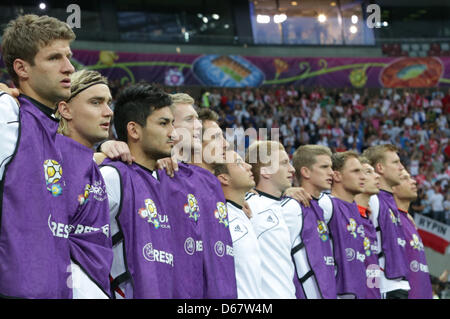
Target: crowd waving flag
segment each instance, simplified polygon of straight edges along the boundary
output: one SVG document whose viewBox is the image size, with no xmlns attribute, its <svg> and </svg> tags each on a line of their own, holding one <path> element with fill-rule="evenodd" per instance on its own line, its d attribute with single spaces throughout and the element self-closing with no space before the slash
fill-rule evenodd
<svg viewBox="0 0 450 319">
<path fill-rule="evenodd" d="M 414 219 L 420 235 L 422 239 L 424 246 L 428 247 L 442 254 L 450 254 L 450 226 L 432 219 L 423 215 L 419 214 L 415 214 Z"/>
</svg>

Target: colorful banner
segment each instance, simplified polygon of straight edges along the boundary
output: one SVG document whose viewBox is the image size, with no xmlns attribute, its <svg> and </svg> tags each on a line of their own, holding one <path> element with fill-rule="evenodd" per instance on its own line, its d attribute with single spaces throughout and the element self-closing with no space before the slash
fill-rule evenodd
<svg viewBox="0 0 450 319">
<path fill-rule="evenodd" d="M 418 229 L 419 235 L 421 236 L 424 246 L 428 247 L 442 254 L 450 253 L 448 249 L 450 242 L 450 226 L 432 219 L 420 214 L 415 214 L 414 220 Z"/>
<path fill-rule="evenodd" d="M 113 81 L 119 79 L 122 83 L 143 80 L 171 86 L 192 85 L 231 87 L 255 87 L 275 85 L 315 86 L 332 87 L 376 88 L 387 87 L 427 87 L 446 86 L 450 85 L 450 57 L 354 58 L 312 58 L 290 57 L 258 57 L 231 55 L 144 54 L 104 51 L 74 50 L 73 62 L 77 69 L 85 68 L 99 71 Z M 4 66 L 0 59 L 0 73 L 6 73 Z"/>
</svg>

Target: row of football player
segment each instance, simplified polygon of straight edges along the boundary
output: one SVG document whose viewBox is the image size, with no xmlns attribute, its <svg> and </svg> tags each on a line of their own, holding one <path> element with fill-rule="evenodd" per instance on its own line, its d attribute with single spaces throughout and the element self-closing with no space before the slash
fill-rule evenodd
<svg viewBox="0 0 450 319">
<path fill-rule="evenodd" d="M 17 89 L 1 88 L 11 95 L 0 92 L 0 151 L 2 194 L 0 245 L 0 296 L 30 298 L 103 298 L 114 297 L 139 298 L 237 298 L 231 238 L 223 193 L 215 176 L 200 166 L 179 163 L 179 172 L 172 177 L 156 172 L 157 159 L 169 156 L 177 138 L 171 106 L 173 101 L 167 94 L 145 83 L 129 87 L 115 103 L 115 128 L 122 142 L 109 142 L 109 155 L 130 162 L 104 160 L 102 172 L 92 158 L 102 163 L 103 157 L 93 153 L 92 146 L 108 137 L 112 115 L 110 91 L 105 78 L 95 71 L 76 71 L 70 61 L 71 53 L 70 45 L 76 36 L 65 23 L 47 16 L 24 15 L 10 22 L 2 36 L 2 52 L 6 67 Z M 193 122 L 198 123 L 195 112 L 190 104 L 188 108 L 174 109 L 178 125 L 191 127 Z M 222 132 L 214 121 L 208 121 L 218 132 L 210 136 L 210 142 L 223 142 Z M 199 141 L 199 125 L 191 137 L 195 141 Z M 222 157 L 225 151 L 221 150 L 217 156 Z M 108 142 L 101 146 L 108 148 Z"/>
<path fill-rule="evenodd" d="M 218 165 L 215 173 L 221 182 L 228 203 L 230 226 L 235 256 L 238 296 L 245 298 L 398 298 L 432 298 L 432 289 L 423 245 L 412 218 L 408 213 L 409 203 L 417 197 L 416 183 L 401 164 L 395 147 L 391 145 L 374 146 L 366 150 L 362 156 L 352 151 L 332 154 L 328 147 L 317 145 L 303 145 L 294 152 L 292 166 L 282 145 L 272 141 L 261 141 L 249 146 L 247 161 L 255 154 L 271 154 L 272 161 L 264 164 L 260 162 L 247 164 L 235 153 L 238 162 Z M 299 183 L 300 189 L 290 188 L 294 175 Z M 300 193 L 299 201 L 282 195 L 287 193 L 297 197 L 295 191 Z M 274 165 L 280 167 L 276 172 L 264 169 Z M 243 208 L 246 201 L 251 211 Z M 249 190 L 256 185 L 256 191 Z"/>
<path fill-rule="evenodd" d="M 168 96 L 146 84 L 135 85 L 123 91 L 115 104 L 114 122 L 118 137 L 126 143 L 109 142 L 102 145 L 103 152 L 132 162 L 131 166 L 106 159 L 100 173 L 92 158 L 92 146 L 107 136 L 112 113 L 109 105 L 111 98 L 106 80 L 96 72 L 75 72 L 69 61 L 71 32 L 69 38 L 53 38 L 37 47 L 35 56 L 4 59 L 12 62 L 12 75 L 21 94 L 18 98 L 21 107 L 9 96 L 1 95 L 5 138 L 2 170 L 3 196 L 1 241 L 10 254 L 1 258 L 2 270 L 0 293 L 7 296 L 46 298 L 81 298 L 110 296 L 132 298 L 187 298 L 282 297 L 332 297 L 339 295 L 367 296 L 360 279 L 357 285 L 365 292 L 350 290 L 348 274 L 357 270 L 352 261 L 365 261 L 368 254 L 366 235 L 361 247 L 359 237 L 369 231 L 359 227 L 362 223 L 350 209 L 339 209 L 338 192 L 328 200 L 333 206 L 328 215 L 320 211 L 308 214 L 307 206 L 314 207 L 314 198 L 302 206 L 290 199 L 281 200 L 281 196 L 292 180 L 294 172 L 283 149 L 275 153 L 280 165 L 275 172 L 259 167 L 258 160 L 252 166 L 255 173 L 232 175 L 233 169 L 250 169 L 236 153 L 225 153 L 227 144 L 211 112 L 203 111 L 203 131 L 210 127 L 217 132 L 200 141 L 198 116 L 186 94 Z M 187 149 L 195 153 L 195 143 L 219 144 L 222 151 L 199 163 L 181 164 L 171 178 L 155 170 L 157 161 L 169 156 L 177 138 L 176 128 L 189 131 L 191 139 Z M 64 28 L 51 18 L 27 16 L 17 19 L 4 33 L 3 56 L 13 51 L 12 39 L 20 39 L 18 28 L 35 35 L 50 22 Z M 389 277 L 391 273 L 404 271 L 388 265 L 394 258 L 400 260 L 407 253 L 384 249 L 385 265 L 380 277 L 398 278 L 386 292 L 409 289 L 410 273 Z M 30 182 L 26 193 L 17 191 L 15 181 L 24 174 Z M 256 181 L 257 194 L 246 197 L 250 207 L 246 207 L 243 196 L 251 188 L 253 175 Z M 396 227 L 402 215 L 393 207 L 387 216 Z M 57 104 L 61 121 L 55 124 L 51 113 Z M 378 233 L 380 246 L 388 248 L 389 239 Z M 292 206 L 294 221 L 290 224 L 284 209 Z M 398 231 L 397 241 L 405 249 L 405 233 Z M 24 256 L 16 244 L 19 240 L 30 252 Z M 332 249 L 314 260 L 312 251 Z M 339 170 L 335 169 L 333 185 L 339 185 Z M 228 200 L 229 217 L 224 208 L 224 192 Z M 342 171 L 354 156 L 341 161 Z M 39 260 L 35 267 L 27 267 L 29 260 Z M 72 285 L 67 285 L 68 266 L 71 273 Z M 227 154 L 234 160 L 222 165 Z M 279 235 L 292 233 L 293 241 Z M 378 218 L 381 229 L 387 220 Z M 300 279 L 291 287 L 294 274 Z M 69 139 L 55 133 L 58 128 Z M 350 243 L 346 237 L 349 233 L 355 240 Z M 313 168 L 305 164 L 299 171 Z M 341 242 L 346 247 L 342 250 L 336 245 Z M 40 204 L 29 208 L 29 201 Z M 282 230 L 291 224 L 290 233 Z M 45 174 L 39 173 L 44 162 Z M 329 176 L 325 179 L 330 186 L 332 180 Z M 310 190 L 310 195 L 319 196 L 315 191 Z M 344 200 L 350 200 L 346 190 Z M 243 177 L 245 186 L 238 183 Z M 306 186 L 299 192 L 305 195 Z M 103 156 L 95 156 L 99 163 Z M 342 232 L 344 223 L 348 233 Z M 289 276 L 291 284 L 284 284 Z M 383 215 L 380 203 L 379 216 Z"/>
</svg>

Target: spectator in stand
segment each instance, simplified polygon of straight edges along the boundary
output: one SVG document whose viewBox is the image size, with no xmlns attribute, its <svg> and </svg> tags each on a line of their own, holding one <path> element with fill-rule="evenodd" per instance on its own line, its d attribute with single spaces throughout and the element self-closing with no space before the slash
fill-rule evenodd
<svg viewBox="0 0 450 319">
<path fill-rule="evenodd" d="M 429 198 L 432 208 L 432 218 L 442 222 L 446 222 L 443 220 L 445 219 L 444 214 L 444 197 L 440 189 L 440 182 L 436 182 L 433 187 L 434 192 Z"/>
<path fill-rule="evenodd" d="M 450 191 L 449 193 L 447 189 L 447 191 L 446 198 L 443 205 L 444 206 L 445 214 L 445 223 L 449 225 L 450 225 Z"/>
</svg>

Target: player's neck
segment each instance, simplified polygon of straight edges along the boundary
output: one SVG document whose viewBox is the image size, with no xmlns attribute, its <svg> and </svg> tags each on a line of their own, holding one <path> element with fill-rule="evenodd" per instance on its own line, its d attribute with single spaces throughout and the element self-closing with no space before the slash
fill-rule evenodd
<svg viewBox="0 0 450 319">
<path fill-rule="evenodd" d="M 336 197 L 344 201 L 351 203 L 353 203 L 355 198 L 355 195 L 346 191 L 343 186 L 338 185 L 334 185 L 332 189 L 331 195 Z"/>
<path fill-rule="evenodd" d="M 394 198 L 398 208 L 403 211 L 408 212 L 410 204 L 410 201 L 407 199 L 400 199 L 394 195 Z"/>
<path fill-rule="evenodd" d="M 156 159 L 152 158 L 141 149 L 141 148 L 134 144 L 128 144 L 129 146 L 131 155 L 135 158 L 135 163 L 136 163 L 152 171 L 155 170 L 156 166 Z"/>
<path fill-rule="evenodd" d="M 68 134 L 66 136 L 83 145 L 89 148 L 89 149 L 93 149 L 94 146 L 95 145 L 85 138 L 75 130 L 71 127 L 69 126 Z"/>
<path fill-rule="evenodd" d="M 388 192 L 393 193 L 393 191 L 392 186 L 389 185 L 384 178 L 380 178 L 380 189 L 383 190 L 387 191 Z"/>
<path fill-rule="evenodd" d="M 372 194 L 362 193 L 360 194 L 359 194 L 354 197 L 355 201 L 357 204 L 358 205 L 366 208 L 369 207 L 369 202 L 371 195 Z"/>
<path fill-rule="evenodd" d="M 283 191 L 278 189 L 277 187 L 270 182 L 263 180 L 261 180 L 256 187 L 256 189 L 274 197 L 278 198 L 282 196 Z"/>
<path fill-rule="evenodd" d="M 322 190 L 319 189 L 312 184 L 305 181 L 301 183 L 300 187 L 303 187 L 307 193 L 314 197 L 315 198 L 319 198 L 322 191 Z"/>
<path fill-rule="evenodd" d="M 226 199 L 232 201 L 237 204 L 241 206 L 244 206 L 246 190 L 240 190 L 232 189 L 227 187 L 223 187 L 223 189 L 224 195 Z"/>
<path fill-rule="evenodd" d="M 37 93 L 36 92 L 27 82 L 21 81 L 19 89 L 19 92 L 39 102 L 47 107 L 52 110 L 55 110 L 57 106 L 56 107 L 56 102 L 53 102 L 42 97 Z"/>
</svg>

